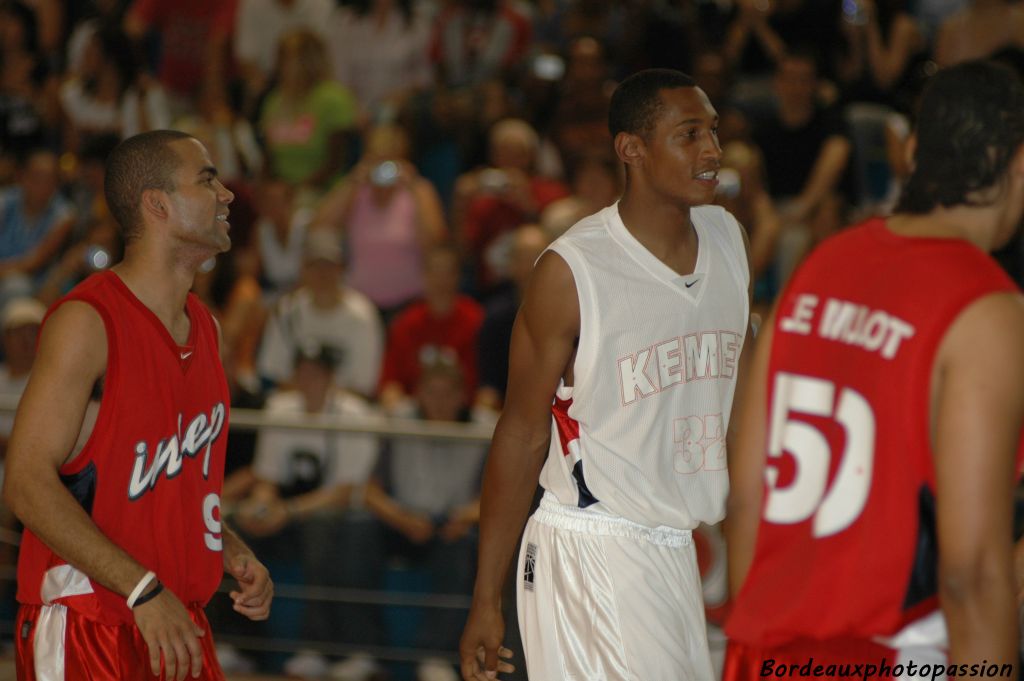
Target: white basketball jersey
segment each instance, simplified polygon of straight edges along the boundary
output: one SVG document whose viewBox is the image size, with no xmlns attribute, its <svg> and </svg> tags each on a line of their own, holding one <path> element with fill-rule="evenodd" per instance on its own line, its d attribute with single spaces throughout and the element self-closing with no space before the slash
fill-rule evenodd
<svg viewBox="0 0 1024 681">
<path fill-rule="evenodd" d="M 580 221 L 549 247 L 570 266 L 579 296 L 580 334 L 574 368 L 574 387 L 560 386 L 553 407 L 553 431 L 549 453 L 539 482 L 563 504 L 613 514 L 649 527 L 695 528 L 700 522 L 712 524 L 722 519 L 728 487 L 725 438 L 749 313 L 748 290 L 749 271 L 740 228 L 734 217 L 717 205 L 691 208 L 691 218 L 699 240 L 695 271 L 682 277 L 644 248 L 624 227 L 616 204 Z"/>
</svg>

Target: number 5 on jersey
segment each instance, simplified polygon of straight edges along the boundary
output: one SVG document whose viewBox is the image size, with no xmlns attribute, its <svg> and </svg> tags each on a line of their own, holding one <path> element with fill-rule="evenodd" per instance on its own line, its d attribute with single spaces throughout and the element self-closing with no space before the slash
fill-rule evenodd
<svg viewBox="0 0 1024 681">
<path fill-rule="evenodd" d="M 875 444 L 875 418 L 870 405 L 860 393 L 848 387 L 841 388 L 836 402 L 836 385 L 828 380 L 782 372 L 775 377 L 768 423 L 768 459 L 765 475 L 769 493 L 764 513 L 767 521 L 782 524 L 800 523 L 813 516 L 813 537 L 826 537 L 842 531 L 855 521 L 864 508 L 870 488 Z M 806 422 L 791 418 L 801 414 L 834 419 L 845 431 L 845 449 L 835 453 L 821 430 Z M 788 486 L 778 488 L 779 470 L 776 460 L 784 453 L 791 455 L 796 462 L 796 474 Z M 832 484 L 827 488 L 831 460 L 835 455 L 842 456 Z"/>
</svg>

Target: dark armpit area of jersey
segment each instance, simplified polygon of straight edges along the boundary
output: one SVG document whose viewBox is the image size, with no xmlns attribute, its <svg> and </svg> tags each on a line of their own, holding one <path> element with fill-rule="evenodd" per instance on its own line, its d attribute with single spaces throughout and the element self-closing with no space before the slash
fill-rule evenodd
<svg viewBox="0 0 1024 681">
<path fill-rule="evenodd" d="M 60 475 L 60 480 L 72 495 L 76 499 L 89 515 L 91 515 L 96 488 L 97 478 L 97 470 L 94 462 L 90 462 L 87 466 L 80 471 L 70 475 Z"/>
<path fill-rule="evenodd" d="M 90 401 L 100 402 L 103 396 L 105 379 L 105 375 L 102 375 L 94 384 L 90 396 Z"/>
<path fill-rule="evenodd" d="M 938 566 L 938 550 L 935 497 L 926 485 L 922 485 L 919 491 L 919 525 L 915 554 L 908 586 L 903 605 L 905 611 L 925 600 L 936 596 L 938 592 L 937 570 Z"/>
</svg>

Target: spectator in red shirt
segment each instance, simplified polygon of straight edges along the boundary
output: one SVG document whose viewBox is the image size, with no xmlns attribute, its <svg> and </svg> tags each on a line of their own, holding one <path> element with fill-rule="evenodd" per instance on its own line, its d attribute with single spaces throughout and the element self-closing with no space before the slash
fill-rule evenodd
<svg viewBox="0 0 1024 681">
<path fill-rule="evenodd" d="M 477 386 L 477 338 L 484 314 L 483 308 L 471 298 L 458 293 L 460 262 L 457 252 L 452 247 L 440 246 L 429 251 L 425 257 L 424 274 L 425 296 L 423 301 L 412 304 L 396 317 L 390 326 L 388 343 L 381 375 L 380 404 L 386 411 L 393 412 L 413 394 L 418 383 L 422 365 L 436 363 L 440 359 L 455 359 L 462 371 L 466 402 L 471 402 Z"/>
<path fill-rule="evenodd" d="M 476 86 L 501 76 L 505 71 L 514 67 L 525 54 L 530 45 L 531 29 L 529 19 L 502 0 L 458 0 L 442 11 L 436 20 L 430 53 L 431 58 L 437 65 L 444 84 L 450 87 Z"/>
<path fill-rule="evenodd" d="M 505 119 L 495 124 L 490 133 L 489 146 L 489 166 L 465 174 L 457 180 L 452 213 L 454 231 L 473 261 L 477 276 L 477 283 L 483 293 L 489 293 L 500 280 L 493 263 L 502 263 L 511 244 L 512 231 L 521 224 L 537 222 L 541 211 L 552 202 L 569 195 L 569 189 L 561 182 L 537 175 L 534 168 L 539 142 L 537 132 L 526 122 L 519 119 Z"/>
<path fill-rule="evenodd" d="M 223 89 L 226 82 L 227 46 L 234 28 L 237 0 L 135 0 L 125 19 L 125 29 L 132 38 L 140 39 L 153 30 L 159 35 L 160 53 L 157 76 L 171 97 L 172 110 L 177 115 L 193 108 L 191 103 L 203 88 Z"/>
</svg>

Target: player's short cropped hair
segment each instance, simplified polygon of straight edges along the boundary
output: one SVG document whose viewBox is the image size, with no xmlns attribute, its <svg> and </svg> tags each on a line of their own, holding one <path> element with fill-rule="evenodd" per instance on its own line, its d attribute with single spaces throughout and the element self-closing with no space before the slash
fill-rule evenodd
<svg viewBox="0 0 1024 681">
<path fill-rule="evenodd" d="M 141 197 L 146 189 L 158 189 L 170 192 L 175 190 L 173 175 L 181 163 L 181 158 L 171 146 L 172 142 L 195 138 L 187 133 L 173 130 L 158 130 L 138 134 L 123 141 L 111 152 L 107 159 L 105 175 L 105 195 L 109 210 L 119 226 L 123 240 L 126 244 L 140 237 L 142 225 Z"/>
<path fill-rule="evenodd" d="M 1018 75 L 1005 66 L 988 61 L 976 61 L 961 64 L 939 71 L 927 84 L 921 98 L 916 128 L 917 144 L 914 156 L 914 170 L 905 186 L 896 211 L 922 215 L 941 206 L 980 205 L 976 193 L 994 186 L 1002 180 L 1013 156 L 1024 141 L 1024 87 Z"/>
<path fill-rule="evenodd" d="M 653 129 L 663 104 L 660 94 L 660 90 L 688 87 L 696 87 L 696 81 L 691 77 L 677 70 L 660 68 L 640 71 L 628 77 L 619 84 L 612 96 L 609 107 L 609 129 L 613 139 L 618 133 L 623 132 L 647 137 Z"/>
</svg>

